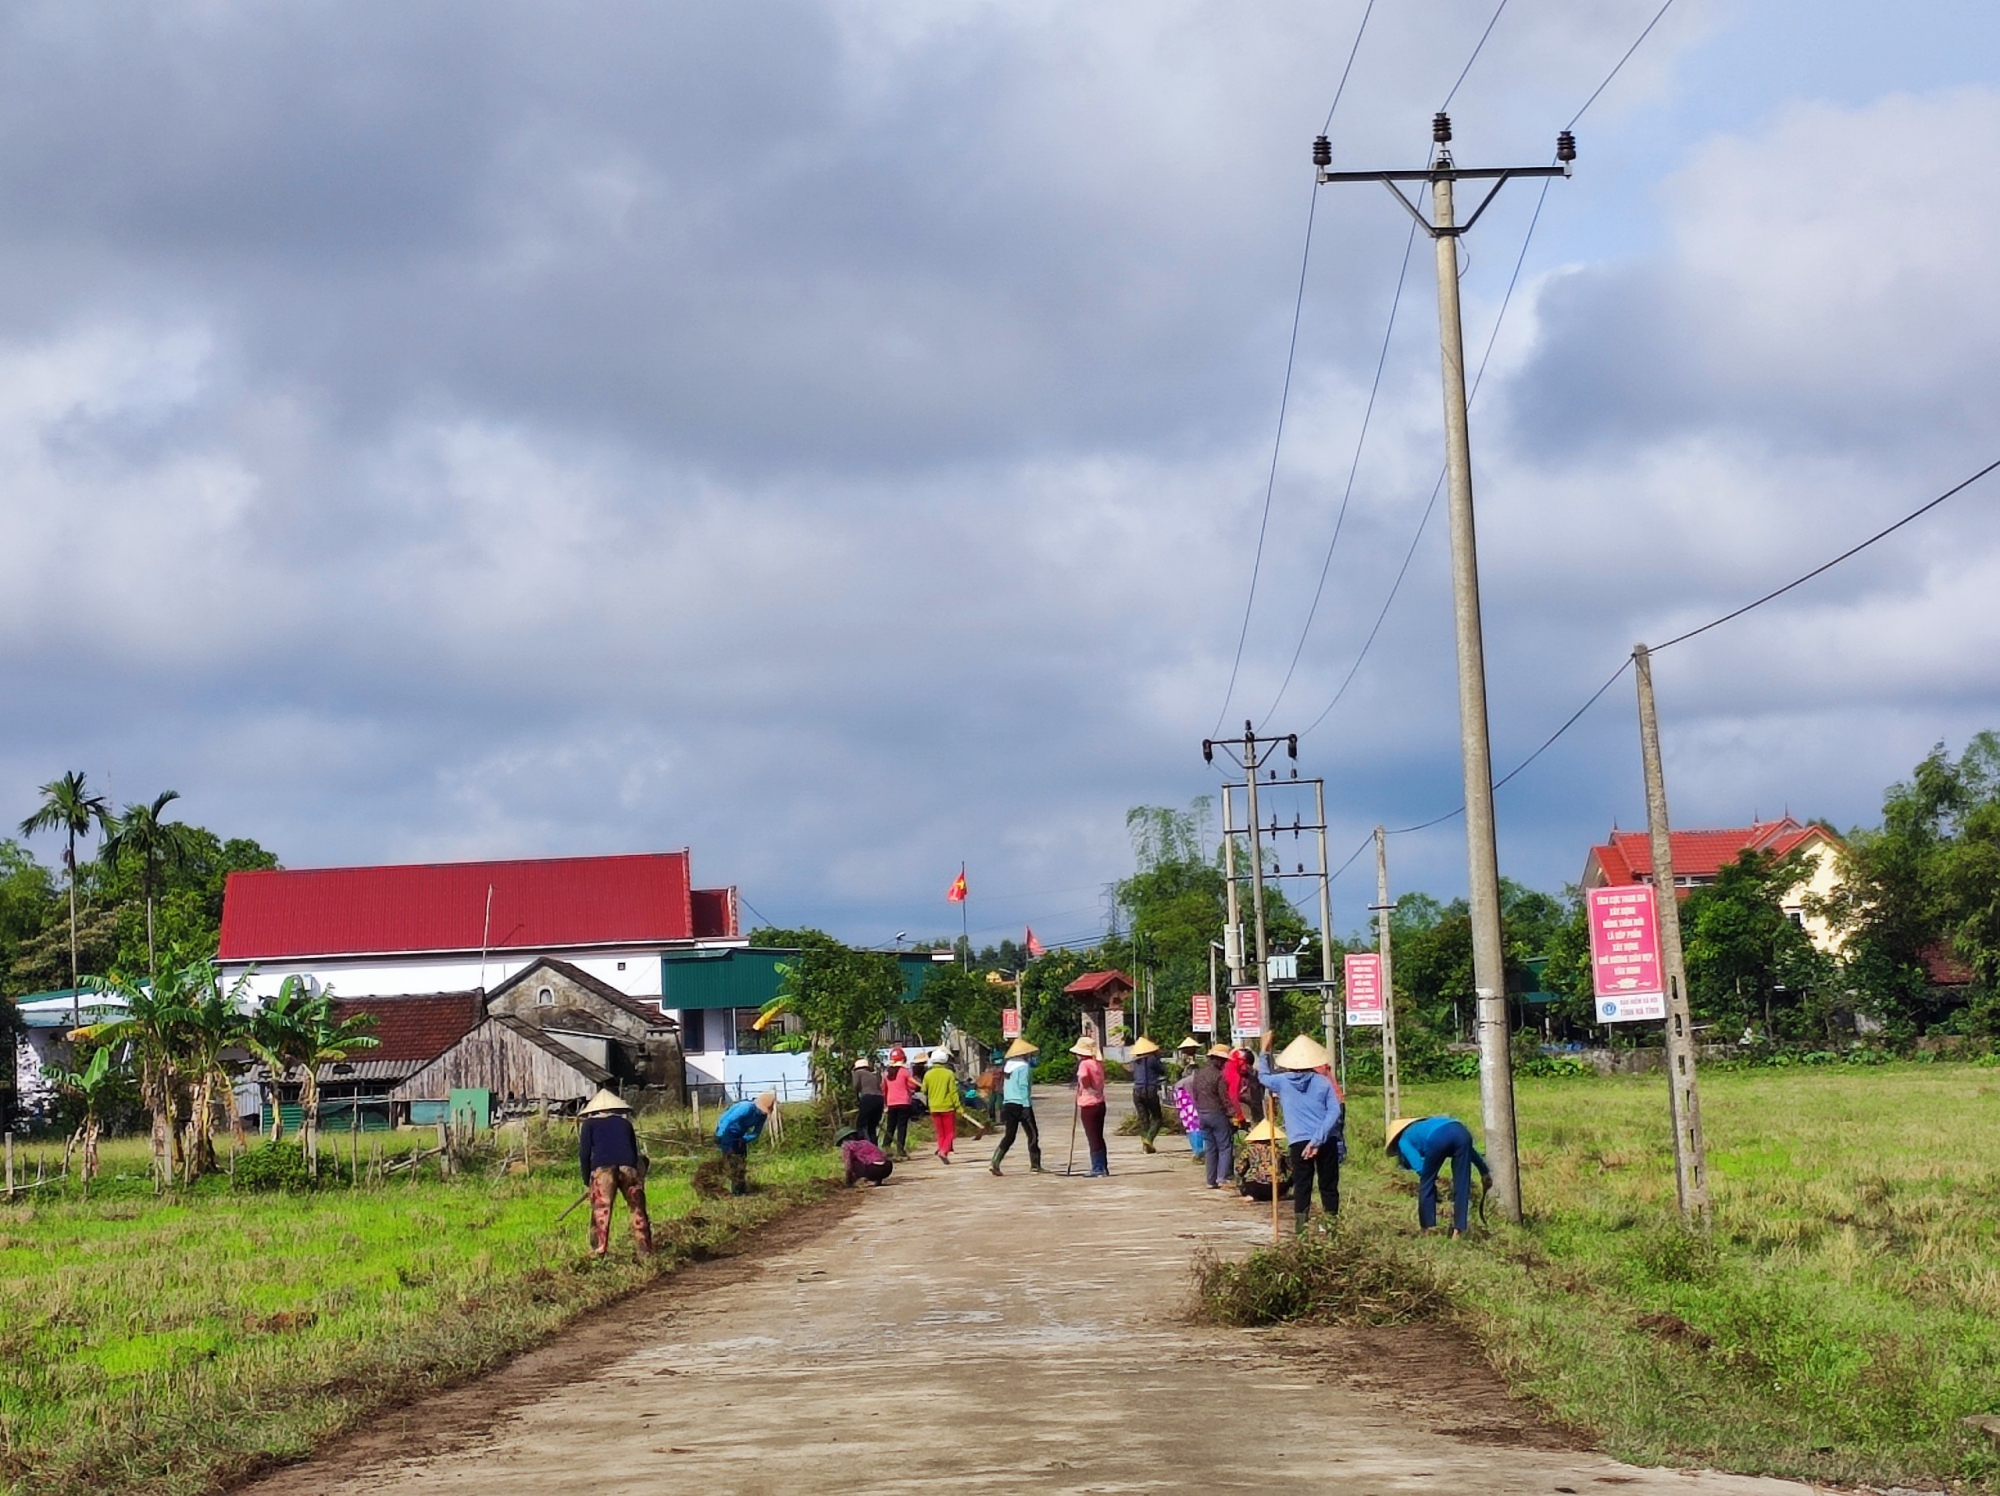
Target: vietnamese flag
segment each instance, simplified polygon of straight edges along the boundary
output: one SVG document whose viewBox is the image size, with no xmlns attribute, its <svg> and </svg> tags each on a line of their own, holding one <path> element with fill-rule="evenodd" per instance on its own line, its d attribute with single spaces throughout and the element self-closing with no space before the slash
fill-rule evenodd
<svg viewBox="0 0 2000 1496">
<path fill-rule="evenodd" d="M 964 903 L 968 896 L 968 888 L 965 872 L 962 866 L 961 872 L 950 887 L 947 894 L 948 901 Z"/>
<path fill-rule="evenodd" d="M 1025 933 L 1025 950 L 1031 959 L 1039 958 L 1046 954 L 1045 948 L 1035 935 L 1031 927 L 1027 927 Z"/>
</svg>

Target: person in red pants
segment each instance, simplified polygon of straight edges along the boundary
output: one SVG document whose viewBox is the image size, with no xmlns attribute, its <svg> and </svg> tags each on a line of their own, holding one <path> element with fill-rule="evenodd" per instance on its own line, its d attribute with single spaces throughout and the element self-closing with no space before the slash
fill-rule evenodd
<svg viewBox="0 0 2000 1496">
<path fill-rule="evenodd" d="M 949 1164 L 955 1143 L 956 1115 L 960 1100 L 960 1088 L 949 1051 L 941 1046 L 929 1056 L 929 1065 L 921 1083 L 921 1091 L 933 1127 L 936 1153 L 941 1162 Z"/>
<path fill-rule="evenodd" d="M 1109 1176 L 1108 1153 L 1105 1138 L 1106 1099 L 1105 1092 L 1105 1071 L 1094 1040 L 1086 1035 L 1073 1045 L 1071 1052 L 1077 1056 L 1076 1089 L 1079 1118 L 1088 1142 L 1091 1178 Z"/>
</svg>

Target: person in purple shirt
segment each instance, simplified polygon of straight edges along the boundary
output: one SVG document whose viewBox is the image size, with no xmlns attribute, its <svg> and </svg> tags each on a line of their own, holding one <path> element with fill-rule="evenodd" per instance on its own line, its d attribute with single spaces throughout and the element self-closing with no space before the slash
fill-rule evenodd
<svg viewBox="0 0 2000 1496">
<path fill-rule="evenodd" d="M 844 1186 L 851 1187 L 862 1179 L 876 1185 L 884 1184 L 893 1172 L 893 1163 L 872 1140 L 849 1127 L 837 1134 L 835 1139 L 842 1157 L 844 1168 Z"/>
</svg>

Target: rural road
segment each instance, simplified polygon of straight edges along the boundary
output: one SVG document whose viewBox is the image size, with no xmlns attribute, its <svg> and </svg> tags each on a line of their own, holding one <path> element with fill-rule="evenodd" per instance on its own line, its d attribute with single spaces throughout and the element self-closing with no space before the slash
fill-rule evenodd
<svg viewBox="0 0 2000 1496">
<path fill-rule="evenodd" d="M 713 1275 L 698 1267 L 643 1297 L 628 1324 L 581 1331 L 473 1386 L 395 1411 L 367 1433 L 251 1488 L 261 1495 L 478 1492 L 480 1496 L 622 1496 L 626 1493 L 1246 1492 L 1681 1493 L 1685 1496 L 1803 1496 L 1793 1482 L 1636 1468 L 1576 1449 L 1509 1398 L 1488 1372 L 1437 1330 L 1234 1332 L 1184 1322 L 1188 1256 L 1201 1244 L 1234 1253 L 1269 1235 L 1266 1210 L 1205 1190 L 1178 1137 L 1147 1158 L 1133 1139 L 1114 1139 L 1110 1180 L 1062 1177 L 1068 1099 L 1059 1093 L 1040 1100 L 1056 1173 L 1030 1176 L 1023 1152 L 997 1180 L 982 1167 L 990 1144 L 969 1141 L 950 1168 L 918 1156 L 826 1228 Z"/>
</svg>

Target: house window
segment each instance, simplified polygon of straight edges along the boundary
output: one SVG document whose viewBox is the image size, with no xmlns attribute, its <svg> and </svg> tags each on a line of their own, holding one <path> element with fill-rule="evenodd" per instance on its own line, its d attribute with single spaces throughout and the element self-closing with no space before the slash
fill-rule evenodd
<svg viewBox="0 0 2000 1496">
<path fill-rule="evenodd" d="M 622 960 L 616 963 L 616 968 L 618 971 L 622 971 L 626 970 L 626 962 Z"/>
<path fill-rule="evenodd" d="M 1804 920 L 1802 911 L 1795 910 L 1791 911 L 1787 911 L 1788 917 L 1793 924 L 1798 927 L 1803 928 Z"/>
<path fill-rule="evenodd" d="M 552 988 L 544 986 L 538 989 L 536 1001 L 538 1006 L 554 1006 L 554 993 Z"/>
</svg>

